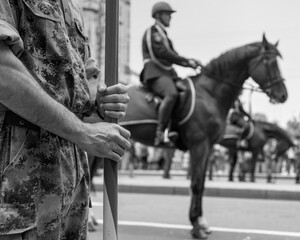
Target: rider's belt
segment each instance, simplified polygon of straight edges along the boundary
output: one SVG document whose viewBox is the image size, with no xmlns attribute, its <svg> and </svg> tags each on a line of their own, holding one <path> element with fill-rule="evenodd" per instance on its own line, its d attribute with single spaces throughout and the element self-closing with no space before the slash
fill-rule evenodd
<svg viewBox="0 0 300 240">
<path fill-rule="evenodd" d="M 144 64 L 149 63 L 147 62 L 152 62 L 161 68 L 165 70 L 169 71 L 173 69 L 173 66 L 172 65 L 168 66 L 161 63 L 156 59 L 147 59 L 149 58 L 143 60 Z"/>
<path fill-rule="evenodd" d="M 11 111 L 7 111 L 5 117 L 4 122 L 7 124 L 23 128 L 26 128 L 35 131 L 40 131 L 40 127 L 28 121 Z"/>
</svg>

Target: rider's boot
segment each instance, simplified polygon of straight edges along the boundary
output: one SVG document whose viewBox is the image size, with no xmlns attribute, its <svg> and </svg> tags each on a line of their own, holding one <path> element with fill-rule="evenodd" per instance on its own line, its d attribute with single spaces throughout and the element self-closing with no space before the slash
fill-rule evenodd
<svg viewBox="0 0 300 240">
<path fill-rule="evenodd" d="M 159 146 L 157 145 L 168 147 L 174 147 L 174 143 L 169 140 L 168 135 L 168 130 L 171 129 L 171 122 L 170 120 L 172 111 L 174 104 L 176 101 L 176 95 L 174 98 L 173 94 L 167 94 L 163 99 L 159 107 L 158 112 L 158 125 L 156 131 L 156 137 L 154 143 L 155 146 Z M 176 134 L 172 134 L 174 132 L 169 132 L 170 135 L 173 140 Z M 166 138 L 165 135 L 165 130 L 167 129 L 166 134 Z"/>
</svg>

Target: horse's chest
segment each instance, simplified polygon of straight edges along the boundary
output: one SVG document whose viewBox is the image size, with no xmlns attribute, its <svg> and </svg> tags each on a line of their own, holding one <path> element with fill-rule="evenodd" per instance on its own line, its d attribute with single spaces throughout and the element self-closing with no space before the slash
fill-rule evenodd
<svg viewBox="0 0 300 240">
<path fill-rule="evenodd" d="M 221 136 L 222 132 L 224 129 L 224 121 L 225 121 L 220 115 L 213 107 L 209 108 L 207 105 L 206 107 L 198 108 L 199 109 L 195 112 L 194 117 L 189 125 L 190 131 L 190 138 L 192 134 L 195 138 L 202 139 L 209 138 L 213 141 L 215 141 Z"/>
<path fill-rule="evenodd" d="M 214 99 L 206 98 L 205 99 L 200 97 L 196 108 L 196 117 L 198 122 L 200 123 L 201 127 L 208 131 L 218 131 L 222 126 L 225 119 L 222 115 L 216 104 Z"/>
<path fill-rule="evenodd" d="M 206 129 L 208 134 L 210 134 L 212 136 L 217 136 L 219 135 L 222 128 L 223 124 L 220 118 L 215 116 L 213 116 L 208 119 L 207 127 Z"/>
</svg>

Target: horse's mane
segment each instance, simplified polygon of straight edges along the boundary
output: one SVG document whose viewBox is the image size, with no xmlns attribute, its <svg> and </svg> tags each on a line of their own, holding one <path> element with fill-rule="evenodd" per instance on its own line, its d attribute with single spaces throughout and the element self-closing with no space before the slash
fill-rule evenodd
<svg viewBox="0 0 300 240">
<path fill-rule="evenodd" d="M 222 54 L 218 57 L 210 61 L 207 65 L 204 70 L 209 74 L 213 75 L 214 76 L 221 76 L 222 71 L 223 73 L 227 71 L 231 68 L 236 66 L 237 64 L 241 64 L 245 61 L 247 61 L 251 58 L 258 55 L 262 49 L 263 47 L 263 43 L 261 42 L 256 42 L 254 43 L 248 44 L 243 46 L 231 49 Z M 267 48 L 275 53 L 280 56 L 280 54 L 275 45 L 268 43 L 267 44 Z"/>
<path fill-rule="evenodd" d="M 289 135 L 287 131 L 278 126 L 277 124 L 264 121 L 260 120 L 255 120 L 255 122 L 263 126 L 264 131 L 269 135 L 279 140 L 283 140 L 287 142 L 291 145 L 293 145 L 293 142 L 290 135 Z"/>
<path fill-rule="evenodd" d="M 258 54 L 259 50 L 261 49 L 262 43 L 258 42 L 257 43 L 253 43 L 245 45 L 246 46 L 239 47 L 229 50 L 222 54 L 218 57 L 214 59 L 206 66 L 205 70 L 206 70 L 213 75 L 218 76 L 220 76 L 220 73 L 225 71 L 229 69 L 244 60 L 246 60 Z"/>
</svg>

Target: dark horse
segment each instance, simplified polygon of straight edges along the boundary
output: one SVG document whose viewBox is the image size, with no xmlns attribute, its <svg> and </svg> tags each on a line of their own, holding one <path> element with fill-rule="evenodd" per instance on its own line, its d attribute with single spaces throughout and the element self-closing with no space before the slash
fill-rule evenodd
<svg viewBox="0 0 300 240">
<path fill-rule="evenodd" d="M 281 55 L 277 49 L 277 44 L 273 45 L 266 40 L 264 35 L 262 42 L 258 42 L 239 47 L 225 53 L 210 62 L 209 64 L 202 68 L 202 73 L 179 82 L 185 86 L 186 90 L 182 90 L 179 94 L 178 101 L 173 114 L 173 124 L 176 123 L 180 136 L 176 146 L 180 149 L 190 151 L 191 179 L 191 193 L 192 195 L 189 213 L 189 218 L 193 228 L 191 233 L 194 238 L 201 239 L 206 238 L 209 231 L 208 227 L 204 220 L 202 207 L 202 203 L 205 181 L 205 176 L 209 154 L 214 144 L 220 140 L 224 134 L 226 117 L 230 108 L 242 89 L 244 83 L 250 76 L 270 98 L 272 101 L 282 103 L 286 101 L 287 97 L 287 91 L 277 63 L 277 57 Z M 157 120 L 157 115 L 155 105 L 148 102 L 149 92 L 143 88 L 136 86 L 129 88 L 129 93 L 131 100 L 127 110 L 126 116 L 119 123 L 130 131 L 133 139 L 147 145 L 153 145 Z"/>
<path fill-rule="evenodd" d="M 233 137 L 226 138 L 226 134 L 219 144 L 223 145 L 229 149 L 230 170 L 229 171 L 229 181 L 233 181 L 234 177 L 233 175 L 234 171 L 237 161 L 237 153 L 239 150 L 244 151 L 248 151 L 252 153 L 252 157 L 250 163 L 250 181 L 253 182 L 255 181 L 255 173 L 256 165 L 258 158 L 260 154 L 264 157 L 263 149 L 265 145 L 269 139 L 277 139 L 277 144 L 274 153 L 272 156 L 272 160 L 276 160 L 286 152 L 290 147 L 294 146 L 293 141 L 289 134 L 283 129 L 276 124 L 263 121 L 254 121 L 253 123 L 249 123 L 249 126 L 247 131 L 251 131 L 252 133 L 249 137 L 247 147 L 237 147 L 237 143 L 238 139 Z M 272 172 L 268 170 L 268 174 L 267 179 L 269 183 L 271 180 L 271 176 Z M 268 165 L 272 164 L 272 162 L 267 162 Z M 249 129 L 254 128 L 251 130 Z"/>
</svg>

